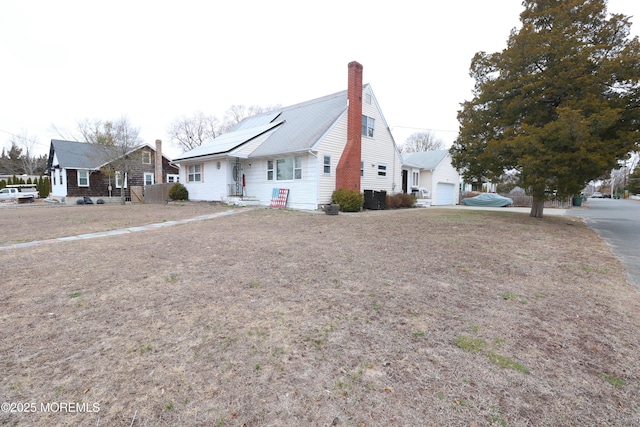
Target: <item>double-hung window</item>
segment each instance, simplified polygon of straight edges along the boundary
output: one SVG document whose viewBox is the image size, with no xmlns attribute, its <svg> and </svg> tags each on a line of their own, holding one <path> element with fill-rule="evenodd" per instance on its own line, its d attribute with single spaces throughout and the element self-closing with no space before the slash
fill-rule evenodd
<svg viewBox="0 0 640 427">
<path fill-rule="evenodd" d="M 378 178 L 379 177 L 386 177 L 387 175 L 387 166 L 383 164 L 378 164 L 377 169 Z"/>
<path fill-rule="evenodd" d="M 373 118 L 363 115 L 362 118 L 362 136 L 364 136 L 372 138 L 374 137 L 374 133 L 375 121 Z"/>
<path fill-rule="evenodd" d="M 323 173 L 326 175 L 330 175 L 331 173 L 331 158 L 329 155 L 325 155 L 324 157 L 323 155 Z"/>
<path fill-rule="evenodd" d="M 273 160 L 268 160 L 267 163 L 267 180 L 271 180 L 270 181 L 274 179 L 274 164 Z"/>
<path fill-rule="evenodd" d="M 299 157 L 295 157 L 294 160 L 294 179 L 302 179 L 302 159 Z"/>
<path fill-rule="evenodd" d="M 89 185 L 89 171 L 87 170 L 78 170 L 78 186 L 81 187 L 88 187 Z"/>
<path fill-rule="evenodd" d="M 144 173 L 144 184 L 145 186 L 154 184 L 154 177 L 155 179 L 154 173 Z"/>
<path fill-rule="evenodd" d="M 187 182 L 202 182 L 202 166 L 203 165 L 199 164 L 188 165 L 187 176 Z"/>
</svg>

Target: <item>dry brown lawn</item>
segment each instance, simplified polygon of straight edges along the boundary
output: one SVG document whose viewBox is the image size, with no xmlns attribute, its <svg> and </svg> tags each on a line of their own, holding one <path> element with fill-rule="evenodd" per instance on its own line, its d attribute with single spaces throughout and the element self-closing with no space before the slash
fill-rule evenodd
<svg viewBox="0 0 640 427">
<path fill-rule="evenodd" d="M 0 250 L 2 281 L 0 304 L 0 401 L 35 413 L 0 413 L 0 424 L 27 426 L 396 426 L 631 426 L 640 424 L 640 292 L 627 283 L 620 263 L 591 229 L 569 217 L 530 218 L 527 214 L 437 208 L 330 215 L 280 210 L 239 208 L 237 214 L 152 230 L 100 238 Z M 230 209 L 205 203 L 159 206 L 0 207 L 1 245 L 176 220 Z"/>
</svg>

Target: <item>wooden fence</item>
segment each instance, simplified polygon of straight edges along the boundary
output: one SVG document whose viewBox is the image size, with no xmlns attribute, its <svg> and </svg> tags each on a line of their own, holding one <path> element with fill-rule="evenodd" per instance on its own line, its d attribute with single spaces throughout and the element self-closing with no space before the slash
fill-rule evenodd
<svg viewBox="0 0 640 427">
<path fill-rule="evenodd" d="M 169 189 L 176 183 L 165 183 L 161 184 L 148 185 L 144 187 L 144 204 L 166 204 L 169 198 L 168 195 Z"/>
<path fill-rule="evenodd" d="M 511 198 L 513 201 L 513 207 L 532 207 L 533 198 L 532 196 L 522 195 L 502 195 L 505 197 Z M 571 207 L 572 201 L 570 197 L 566 199 L 559 199 L 549 200 L 545 201 L 544 208 L 559 208 L 566 209 Z"/>
<path fill-rule="evenodd" d="M 531 207 L 533 202 L 533 197 L 523 194 L 500 194 L 501 196 L 509 198 L 513 200 L 513 207 Z M 567 209 L 572 206 L 572 198 L 561 199 L 557 199 L 549 200 L 545 201 L 544 208 L 556 208 Z M 474 192 L 460 192 L 460 200 L 467 197 L 473 197 L 482 193 Z"/>
</svg>

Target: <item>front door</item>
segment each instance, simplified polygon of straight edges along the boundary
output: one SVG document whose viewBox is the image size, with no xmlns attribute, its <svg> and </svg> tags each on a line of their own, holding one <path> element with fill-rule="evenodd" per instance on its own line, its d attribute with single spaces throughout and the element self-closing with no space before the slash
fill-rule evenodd
<svg viewBox="0 0 640 427">
<path fill-rule="evenodd" d="M 239 196 L 243 196 L 243 178 L 242 180 L 243 172 L 242 164 L 238 158 L 237 158 L 231 161 L 230 168 L 230 174 L 231 172 L 230 181 L 231 182 L 230 189 L 230 195 Z"/>
<path fill-rule="evenodd" d="M 408 194 L 408 171 L 406 170 L 402 170 L 402 192 L 406 194 L 407 192 Z"/>
</svg>

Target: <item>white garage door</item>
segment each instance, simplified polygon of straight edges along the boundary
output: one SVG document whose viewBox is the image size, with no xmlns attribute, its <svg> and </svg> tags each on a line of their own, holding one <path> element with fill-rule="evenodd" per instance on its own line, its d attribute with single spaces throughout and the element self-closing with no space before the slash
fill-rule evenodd
<svg viewBox="0 0 640 427">
<path fill-rule="evenodd" d="M 436 201 L 435 205 L 454 205 L 454 196 L 455 184 L 439 183 L 437 185 Z"/>
</svg>

